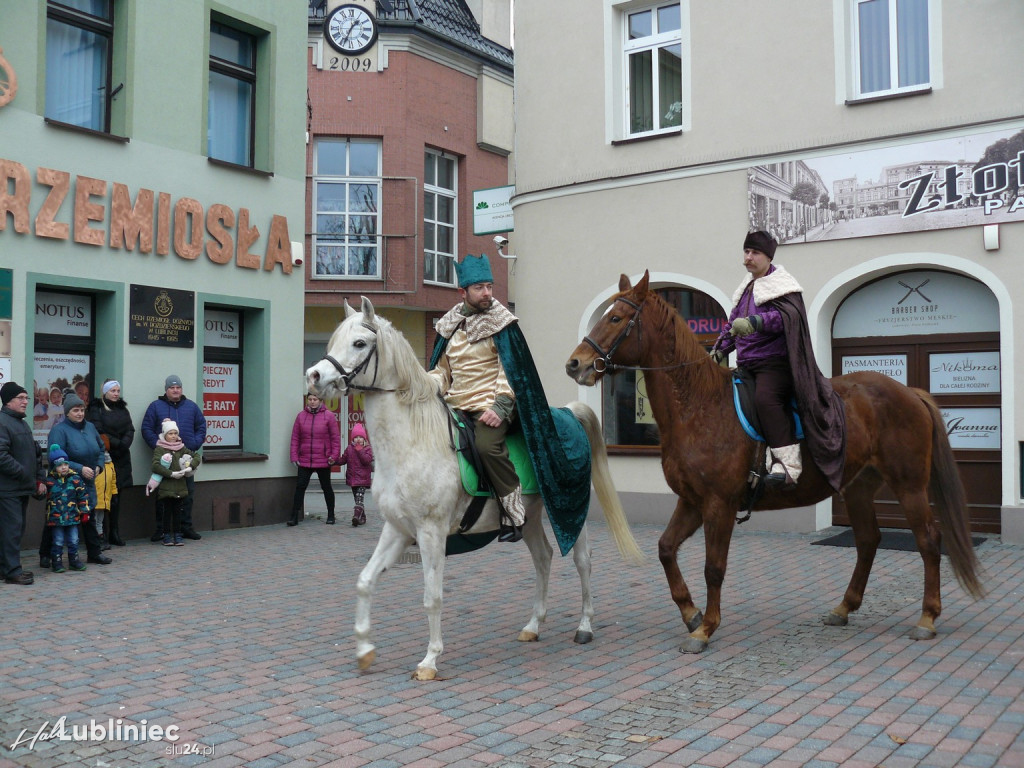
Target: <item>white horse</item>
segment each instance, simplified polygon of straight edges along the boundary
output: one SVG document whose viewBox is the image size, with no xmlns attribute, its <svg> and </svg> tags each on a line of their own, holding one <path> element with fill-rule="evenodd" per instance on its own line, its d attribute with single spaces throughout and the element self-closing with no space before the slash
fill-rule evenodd
<svg viewBox="0 0 1024 768">
<path fill-rule="evenodd" d="M 377 578 L 415 542 L 421 554 L 424 576 L 424 606 L 427 611 L 430 635 L 427 653 L 412 678 L 419 680 L 434 680 L 443 646 L 440 625 L 446 538 L 457 531 L 471 497 L 463 491 L 457 458 L 451 446 L 448 415 L 439 398 L 437 384 L 426 372 L 406 339 L 386 319 L 375 315 L 372 303 L 363 296 L 360 313 L 346 304 L 346 319 L 337 327 L 328 344 L 328 356 L 306 371 L 308 385 L 321 393 L 345 395 L 350 388 L 365 391 L 364 412 L 375 455 L 374 497 L 384 522 L 379 542 L 358 580 L 355 631 L 358 666 L 364 671 L 373 663 L 376 653 L 370 630 L 371 601 Z M 595 413 L 583 403 L 571 403 L 569 407 L 584 426 L 591 446 L 592 481 L 608 522 L 610 532 L 623 558 L 637 563 L 642 560 L 609 475 L 605 445 Z M 527 518 L 522 534 L 537 572 L 532 616 L 517 638 L 521 641 L 536 641 L 547 610 L 546 602 L 552 551 L 542 525 L 543 504 L 539 495 L 526 496 Z M 591 642 L 593 609 L 590 587 L 591 560 L 586 526 L 571 551 L 582 583 L 583 615 L 574 638 L 577 643 Z M 490 498 L 472 532 L 493 531 L 500 527 L 497 503 Z"/>
</svg>

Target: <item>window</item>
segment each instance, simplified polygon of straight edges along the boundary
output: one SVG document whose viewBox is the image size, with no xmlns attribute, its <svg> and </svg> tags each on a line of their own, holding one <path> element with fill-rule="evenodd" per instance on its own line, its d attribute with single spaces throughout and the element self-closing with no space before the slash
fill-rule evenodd
<svg viewBox="0 0 1024 768">
<path fill-rule="evenodd" d="M 603 415 L 604 435 L 611 451 L 619 453 L 657 453 L 660 442 L 659 431 L 654 419 L 647 393 L 642 371 L 624 371 L 615 376 L 607 376 L 602 379 L 603 393 Z M 716 301 L 702 292 L 680 287 L 657 288 L 657 293 L 678 310 L 702 344 L 709 350 L 726 323 L 727 315 Z"/>
<path fill-rule="evenodd" d="M 207 432 L 205 445 L 215 448 L 240 449 L 243 444 L 241 403 L 243 376 L 243 313 L 230 308 L 214 307 L 208 304 L 204 312 L 203 403 L 202 408 L 207 421 Z"/>
<path fill-rule="evenodd" d="M 207 153 L 210 158 L 247 167 L 254 167 L 256 66 L 256 40 L 253 36 L 215 21 L 210 26 L 209 93 L 207 128 Z"/>
<path fill-rule="evenodd" d="M 456 159 L 428 150 L 425 155 L 424 174 L 424 281 L 449 285 L 455 285 L 456 220 L 457 200 Z"/>
<path fill-rule="evenodd" d="M 96 355 L 96 301 L 92 294 L 46 289 L 35 290 L 35 326 L 32 392 L 33 399 L 32 422 L 34 439 L 41 445 L 46 446 L 50 429 L 65 419 L 63 400 L 70 394 L 75 394 L 88 404 L 95 391 L 93 384 Z"/>
<path fill-rule="evenodd" d="M 856 94 L 862 97 L 892 94 L 926 89 L 931 83 L 929 12 L 929 0 L 855 0 L 853 25 L 855 32 L 855 60 Z"/>
<path fill-rule="evenodd" d="M 370 139 L 318 139 L 314 147 L 313 174 L 313 200 L 314 214 L 312 246 L 315 256 L 314 277 L 328 278 L 351 277 L 380 277 L 380 243 L 381 146 L 379 141 Z"/>
<path fill-rule="evenodd" d="M 110 132 L 112 88 L 111 82 L 114 17 L 113 0 L 51 0 L 47 5 L 46 50 L 46 83 L 45 116 L 52 120 L 101 132 Z"/>
<path fill-rule="evenodd" d="M 683 76 L 681 16 L 679 2 L 626 13 L 624 29 L 624 43 L 627 113 L 627 135 L 634 136 L 681 128 L 683 121 Z"/>
</svg>

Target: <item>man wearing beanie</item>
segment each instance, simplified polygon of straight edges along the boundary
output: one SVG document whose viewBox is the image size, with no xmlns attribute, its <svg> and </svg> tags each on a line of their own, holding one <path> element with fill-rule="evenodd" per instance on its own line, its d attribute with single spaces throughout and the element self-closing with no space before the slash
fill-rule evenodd
<svg viewBox="0 0 1024 768">
<path fill-rule="evenodd" d="M 149 404 L 142 421 L 141 430 L 144 440 L 151 449 L 155 449 L 161 433 L 161 425 L 166 418 L 177 423 L 180 439 L 191 453 L 201 452 L 206 436 L 207 422 L 198 404 L 184 396 L 181 377 L 171 374 L 165 380 L 165 393 Z M 181 511 L 181 527 L 184 538 L 198 540 L 202 537 L 194 528 L 192 517 L 195 489 L 193 476 L 188 476 L 185 481 L 189 492 Z M 158 495 L 156 501 L 156 530 L 150 539 L 154 542 L 162 541 L 164 535 L 162 503 Z"/>
<path fill-rule="evenodd" d="M 11 380 L 0 387 L 0 400 L 2 404 L 0 411 L 0 574 L 6 584 L 29 585 L 34 582 L 33 573 L 23 569 L 20 558 L 21 544 L 24 532 L 29 496 L 45 494 L 44 478 L 40 450 L 33 438 L 31 428 L 25 421 L 29 400 L 27 390 Z"/>
<path fill-rule="evenodd" d="M 97 507 L 96 477 L 104 471 L 105 461 L 105 447 L 95 426 L 85 419 L 85 404 L 78 395 L 72 392 L 65 396 L 63 404 L 65 415 L 64 420 L 52 427 L 47 438 L 47 446 L 57 446 L 67 454 L 69 465 L 83 480 L 88 498 L 89 511 Z M 88 562 L 101 565 L 110 564 L 113 560 L 102 552 L 102 540 L 95 526 L 95 520 L 90 517 L 90 521 L 79 524 L 86 548 Z M 40 567 L 49 567 L 52 547 L 52 527 L 45 526 L 40 545 Z"/>
<path fill-rule="evenodd" d="M 766 231 L 747 233 L 743 245 L 743 262 L 748 274 L 733 295 L 734 308 L 711 353 L 716 362 L 724 364 L 729 353 L 736 349 L 738 366 L 749 372 L 755 380 L 755 408 L 769 449 L 766 453 L 767 485 L 772 486 L 793 486 L 802 472 L 801 448 L 791 414 L 791 403 L 795 397 L 810 456 L 832 485 L 838 490 L 845 458 L 845 424 L 843 407 L 830 382 L 821 374 L 814 357 L 800 284 L 782 267 L 773 263 L 777 243 Z"/>
</svg>

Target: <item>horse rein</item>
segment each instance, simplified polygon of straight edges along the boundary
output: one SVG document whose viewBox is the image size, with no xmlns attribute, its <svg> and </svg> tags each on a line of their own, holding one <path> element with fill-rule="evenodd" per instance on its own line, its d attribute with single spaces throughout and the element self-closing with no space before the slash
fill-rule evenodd
<svg viewBox="0 0 1024 768">
<path fill-rule="evenodd" d="M 639 353 L 642 337 L 642 327 L 640 323 L 640 316 L 642 309 L 642 305 L 621 296 L 614 301 L 621 301 L 634 309 L 634 313 L 625 327 L 606 352 L 588 335 L 583 338 L 583 342 L 587 343 L 600 356 L 593 362 L 594 372 L 612 374 L 620 370 L 649 371 L 670 370 L 702 362 L 702 360 L 685 361 L 671 365 L 651 367 L 622 365 L 614 363 L 611 358 L 618 348 L 630 335 L 635 326 L 637 333 L 637 348 Z"/>
<path fill-rule="evenodd" d="M 347 389 L 372 392 L 393 392 L 397 390 L 380 388 L 375 386 L 378 370 L 378 347 L 376 341 L 378 330 L 377 326 L 362 320 L 361 325 L 372 332 L 375 337 L 375 342 L 369 354 L 351 371 L 347 371 L 342 364 L 329 354 L 320 359 L 327 361 L 335 368 Z M 370 386 L 364 386 L 351 383 L 351 379 L 368 368 L 372 358 L 374 364 L 373 375 Z"/>
</svg>

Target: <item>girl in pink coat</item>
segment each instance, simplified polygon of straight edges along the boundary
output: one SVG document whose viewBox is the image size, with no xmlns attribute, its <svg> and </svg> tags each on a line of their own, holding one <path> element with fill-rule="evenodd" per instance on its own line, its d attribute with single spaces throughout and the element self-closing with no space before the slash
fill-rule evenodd
<svg viewBox="0 0 1024 768">
<path fill-rule="evenodd" d="M 350 443 L 342 455 L 339 464 L 347 465 L 346 476 L 346 483 L 351 487 L 354 498 L 354 506 L 352 524 L 355 527 L 366 523 L 364 504 L 365 491 L 371 484 L 373 464 L 373 452 L 368 440 L 365 428 L 362 423 L 355 423 L 351 429 Z"/>
<path fill-rule="evenodd" d="M 311 392 L 306 395 L 306 404 L 296 417 L 292 431 L 290 457 L 292 462 L 297 468 L 297 475 L 292 514 L 287 526 L 294 526 L 298 524 L 303 507 L 304 496 L 312 474 L 316 473 L 326 502 L 328 515 L 326 524 L 335 525 L 335 495 L 331 486 L 331 467 L 337 463 L 340 452 L 340 431 L 337 416 L 324 406 L 317 395 Z"/>
</svg>

